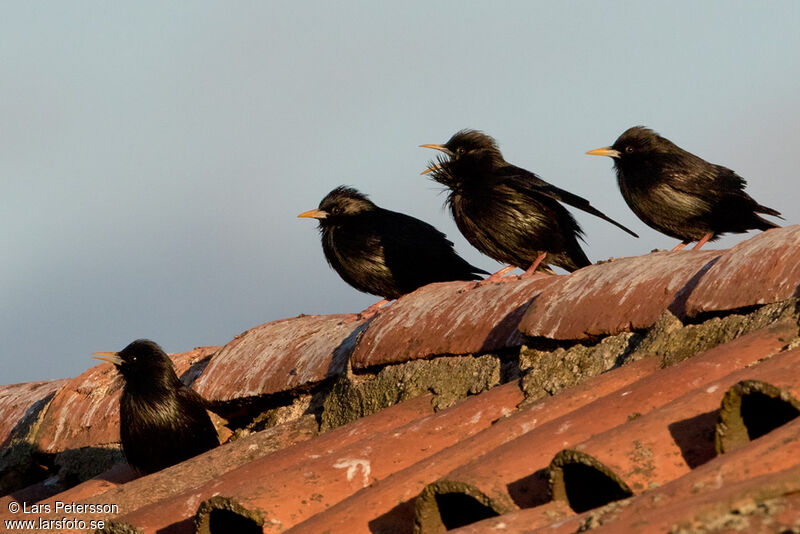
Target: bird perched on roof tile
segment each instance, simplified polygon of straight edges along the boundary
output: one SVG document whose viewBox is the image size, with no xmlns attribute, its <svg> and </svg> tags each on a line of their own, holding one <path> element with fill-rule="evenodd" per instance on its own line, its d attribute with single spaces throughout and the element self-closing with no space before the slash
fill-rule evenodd
<svg viewBox="0 0 800 534">
<path fill-rule="evenodd" d="M 780 212 L 759 204 L 744 191 L 746 181 L 730 169 L 710 163 L 684 150 L 652 130 L 642 126 L 635 126 L 625 131 L 612 146 L 591 150 L 587 154 L 613 157 L 620 191 L 632 211 L 649 226 L 667 235 L 682 240 L 673 250 L 678 250 L 696 240 L 695 250 L 725 233 L 742 233 L 752 229 L 766 230 L 779 226 L 760 217 L 758 213 L 780 217 Z"/>
<path fill-rule="evenodd" d="M 340 186 L 329 193 L 321 202 L 318 208 L 299 214 L 299 218 L 314 218 L 318 220 L 324 255 L 331 267 L 349 284 L 360 291 L 380 296 L 386 299 L 395 299 L 429 283 L 459 280 L 479 280 L 487 272 L 469 264 L 454 251 L 453 244 L 445 235 L 432 226 L 411 216 L 381 208 L 368 199 L 365 195 L 350 187 Z M 385 303 L 380 301 L 363 312 L 368 312 Z"/>
<path fill-rule="evenodd" d="M 495 274 L 507 272 L 515 266 L 532 273 L 536 270 L 547 270 L 548 264 L 556 265 L 570 272 L 591 264 L 577 240 L 584 234 L 572 215 L 562 206 L 562 202 L 604 219 L 636 237 L 635 233 L 610 218 L 590 205 L 589 201 L 546 182 L 533 173 L 505 161 L 495 140 L 485 133 L 474 130 L 462 130 L 453 135 L 444 145 L 428 144 L 419 146 L 438 150 L 446 154 L 447 158 L 438 158 L 423 174 L 431 173 L 433 179 L 450 189 L 447 201 L 457 226 L 468 241 L 480 251 L 496 260 L 511 265 Z"/>
<path fill-rule="evenodd" d="M 98 352 L 95 358 L 112 363 L 122 376 L 124 383 L 120 404 L 120 427 L 122 448 L 129 465 L 144 474 L 155 472 L 197 455 L 219 445 L 217 432 L 206 410 L 206 402 L 201 396 L 180 381 L 176 374 L 171 360 L 157 344 L 149 340 L 142 339 L 132 342 L 120 352 Z"/>
</svg>

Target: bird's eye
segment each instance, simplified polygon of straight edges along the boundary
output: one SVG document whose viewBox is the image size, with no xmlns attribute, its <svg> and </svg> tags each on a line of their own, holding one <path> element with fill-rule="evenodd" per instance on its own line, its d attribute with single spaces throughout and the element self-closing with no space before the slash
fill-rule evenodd
<svg viewBox="0 0 800 534">
<path fill-rule="evenodd" d="M 635 150 L 634 149 L 631 145 L 625 147 L 625 152 L 627 153 L 631 153 Z"/>
<path fill-rule="evenodd" d="M 458 156 L 462 155 L 465 151 L 464 147 L 458 147 L 456 150 L 456 155 Z"/>
</svg>

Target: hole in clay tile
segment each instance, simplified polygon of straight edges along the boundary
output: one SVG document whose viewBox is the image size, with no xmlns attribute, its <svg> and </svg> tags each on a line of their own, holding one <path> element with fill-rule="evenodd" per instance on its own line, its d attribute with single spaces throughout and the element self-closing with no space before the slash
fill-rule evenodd
<svg viewBox="0 0 800 534">
<path fill-rule="evenodd" d="M 258 525 L 255 521 L 249 518 L 232 511 L 223 509 L 217 509 L 211 511 L 206 517 L 204 522 L 198 527 L 198 533 L 203 534 L 226 534 L 230 533 L 245 534 L 258 534 L 262 533 L 262 527 Z"/>
<path fill-rule="evenodd" d="M 788 422 L 800 415 L 800 411 L 790 403 L 778 397 L 773 397 L 758 391 L 754 391 L 741 397 L 741 416 L 747 431 L 750 440 L 755 439 Z"/>
<path fill-rule="evenodd" d="M 630 496 L 631 492 L 622 488 L 618 482 L 594 467 L 580 463 L 567 464 L 562 467 L 567 500 L 571 508 L 578 514 Z"/>
<path fill-rule="evenodd" d="M 263 532 L 263 520 L 258 512 L 249 510 L 233 499 L 217 495 L 201 503 L 195 516 L 194 521 L 197 534 L 223 534 L 232 533 L 253 534 Z"/>
<path fill-rule="evenodd" d="M 449 530 L 464 526 L 488 518 L 500 515 L 489 507 L 481 503 L 474 498 L 463 493 L 453 492 L 455 493 L 443 493 L 434 495 L 438 507 L 441 520 L 446 529 Z"/>
<path fill-rule="evenodd" d="M 566 449 L 559 452 L 554 458 L 549 467 L 549 481 L 552 498 L 556 500 L 566 501 L 570 508 L 578 514 L 634 495 L 627 484 L 606 466 L 588 454 L 579 451 Z"/>
<path fill-rule="evenodd" d="M 723 397 L 715 437 L 716 450 L 720 453 L 729 452 L 745 446 L 752 440 L 762 436 L 796 418 L 800 415 L 800 402 L 788 392 L 768 383 L 756 380 L 743 380 L 730 388 Z"/>
</svg>

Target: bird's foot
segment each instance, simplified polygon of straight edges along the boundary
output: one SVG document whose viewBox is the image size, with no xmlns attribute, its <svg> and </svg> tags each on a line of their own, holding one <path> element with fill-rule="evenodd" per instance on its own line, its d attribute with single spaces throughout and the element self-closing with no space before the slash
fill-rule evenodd
<svg viewBox="0 0 800 534">
<path fill-rule="evenodd" d="M 363 310 L 357 314 L 357 319 L 367 319 L 372 317 L 376 315 L 384 305 L 390 302 L 388 299 L 382 299 Z"/>
<path fill-rule="evenodd" d="M 484 279 L 477 282 L 476 287 L 480 287 L 480 286 L 493 283 L 505 278 L 508 273 L 517 267 L 510 265 L 503 268 L 492 274 L 488 277 Z"/>
<path fill-rule="evenodd" d="M 697 244 L 691 249 L 694 251 L 700 250 L 701 247 L 713 237 L 713 233 L 706 233 Z"/>
</svg>

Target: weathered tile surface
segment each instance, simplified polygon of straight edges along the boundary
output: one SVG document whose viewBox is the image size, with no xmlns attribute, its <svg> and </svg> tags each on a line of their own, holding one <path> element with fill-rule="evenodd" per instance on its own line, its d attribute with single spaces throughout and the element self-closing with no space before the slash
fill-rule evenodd
<svg viewBox="0 0 800 534">
<path fill-rule="evenodd" d="M 41 402 L 57 392 L 67 381 L 65 378 L 60 380 L 40 381 L 0 386 L 0 447 L 5 443 L 18 423 L 24 418 L 29 411 L 36 408 Z"/>
<path fill-rule="evenodd" d="M 455 282 L 431 284 L 403 297 L 380 312 L 372 322 L 355 349 L 352 360 L 353 368 L 358 369 L 406 361 L 438 355 L 480 354 L 522 344 L 522 337 L 516 328 L 528 304 L 558 277 L 543 275 L 538 277 L 524 280 L 509 277 L 493 284 L 480 285 L 473 282 Z"/>
<path fill-rule="evenodd" d="M 690 294 L 686 302 L 687 314 L 692 317 L 705 312 L 731 310 L 761 304 L 766 304 L 800 296 L 800 225 L 794 225 L 760 233 L 724 252 L 717 262 L 712 266 Z"/>
<path fill-rule="evenodd" d="M 721 251 L 698 251 L 656 252 L 644 256 L 618 259 L 608 263 L 586 267 L 566 276 L 560 277 L 532 301 L 520 324 L 520 330 L 527 335 L 565 340 L 580 340 L 592 337 L 610 335 L 650 327 L 665 310 L 669 309 L 680 318 L 684 312 L 684 301 L 705 273 L 721 255 Z"/>
<path fill-rule="evenodd" d="M 238 336 L 214 355 L 202 375 L 195 383 L 195 389 L 209 401 L 225 401 L 245 397 L 272 394 L 315 383 L 343 372 L 354 347 L 358 335 L 368 323 L 351 314 L 320 316 L 303 316 L 275 321 L 255 327 Z"/>
</svg>

